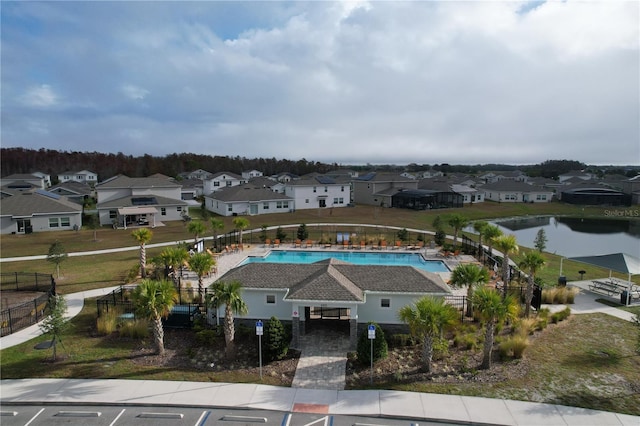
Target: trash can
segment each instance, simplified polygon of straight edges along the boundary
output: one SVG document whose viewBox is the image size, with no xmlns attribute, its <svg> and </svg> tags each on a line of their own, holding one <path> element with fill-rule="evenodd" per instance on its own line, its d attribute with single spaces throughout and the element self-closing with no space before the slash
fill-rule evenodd
<svg viewBox="0 0 640 426">
<path fill-rule="evenodd" d="M 630 293 L 626 290 L 625 290 L 621 292 L 621 297 L 620 295 L 621 300 L 620 302 L 621 304 L 626 306 L 630 304 Z"/>
<path fill-rule="evenodd" d="M 565 287 L 567 283 L 567 281 L 566 276 L 559 276 L 558 281 L 558 286 L 563 287 Z"/>
</svg>

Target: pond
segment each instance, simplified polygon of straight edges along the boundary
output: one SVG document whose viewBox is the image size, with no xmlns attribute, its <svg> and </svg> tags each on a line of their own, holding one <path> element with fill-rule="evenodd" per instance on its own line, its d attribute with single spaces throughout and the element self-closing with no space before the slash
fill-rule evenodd
<svg viewBox="0 0 640 426">
<path fill-rule="evenodd" d="M 494 221 L 490 222 L 499 226 L 503 233 L 515 235 L 519 245 L 534 248 L 534 241 L 539 230 L 544 229 L 547 239 L 545 251 L 568 257 L 601 255 L 622 252 L 640 258 L 640 220 L 634 219 L 615 220 L 607 219 L 576 218 L 541 216 L 521 217 Z M 473 232 L 472 227 L 467 227 L 464 231 Z"/>
</svg>

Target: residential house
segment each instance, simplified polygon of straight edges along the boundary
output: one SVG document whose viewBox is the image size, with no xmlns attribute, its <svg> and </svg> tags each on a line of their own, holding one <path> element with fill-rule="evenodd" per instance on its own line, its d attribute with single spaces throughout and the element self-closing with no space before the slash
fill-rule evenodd
<svg viewBox="0 0 640 426">
<path fill-rule="evenodd" d="M 294 200 L 294 208 L 298 210 L 331 207 L 345 207 L 351 202 L 350 183 L 339 183 L 334 179 L 325 175 L 312 175 L 304 178 L 290 181 L 285 184 L 285 190 L 284 194 Z"/>
<path fill-rule="evenodd" d="M 178 174 L 178 177 L 185 180 L 191 179 L 195 179 L 203 181 L 210 179 L 214 176 L 214 174 L 205 170 L 201 169 L 196 169 L 196 170 L 189 172 L 183 172 Z"/>
<path fill-rule="evenodd" d="M 483 180 L 487 183 L 494 183 L 502 181 L 507 181 L 528 182 L 528 176 L 524 173 L 518 170 L 515 171 L 509 171 L 491 172 L 481 175 L 479 178 Z"/>
<path fill-rule="evenodd" d="M 623 182 L 623 192 L 631 197 L 630 203 L 634 205 L 640 204 L 640 174 L 636 176 L 628 179 Z"/>
<path fill-rule="evenodd" d="M 138 224 L 145 225 L 157 225 L 159 221 L 183 220 L 183 215 L 188 213 L 188 203 L 181 199 L 181 186 L 172 179 L 162 175 L 154 175 L 154 177 L 132 178 L 122 175 L 118 175 L 96 185 L 97 207 L 101 225 L 110 225 L 127 228 L 127 226 Z"/>
<path fill-rule="evenodd" d="M 35 172 L 31 174 L 33 175 L 41 178 L 44 180 L 45 188 L 49 188 L 52 184 L 51 180 L 51 176 L 42 172 Z"/>
<path fill-rule="evenodd" d="M 616 206 L 628 205 L 631 197 L 620 191 L 612 188 L 598 181 L 584 181 L 572 185 L 568 185 L 561 190 L 560 197 L 562 201 L 570 204 L 589 205 Z"/>
<path fill-rule="evenodd" d="M 294 207 L 294 200 L 287 196 L 260 185 L 256 185 L 252 183 L 247 183 L 242 185 L 224 187 L 205 196 L 205 208 L 210 211 L 223 216 L 252 215 L 279 213 L 289 213 Z"/>
<path fill-rule="evenodd" d="M 387 329 L 404 329 L 404 324 L 398 319 L 398 310 L 426 295 L 445 296 L 450 294 L 449 288 L 439 275 L 407 266 L 356 265 L 332 259 L 310 264 L 251 263 L 237 267 L 220 277 L 220 281 L 230 282 L 236 280 L 242 284 L 243 292 L 242 297 L 248 307 L 248 314 L 235 316 L 240 322 L 247 322 L 274 317 L 284 322 L 292 324 L 292 344 L 297 347 L 299 338 L 313 321 L 322 321 L 323 312 L 341 313 L 332 317 L 345 321 L 348 325 L 351 347 L 355 348 L 359 332 L 366 332 L 366 324 L 372 320 Z M 224 316 L 224 306 L 220 306 L 218 317 Z"/>
<path fill-rule="evenodd" d="M 352 181 L 353 191 L 353 201 L 357 204 L 361 204 L 388 207 L 392 207 L 392 197 L 401 190 L 414 189 L 418 189 L 418 180 L 404 177 L 396 173 L 384 173 L 372 172 L 356 178 Z"/>
<path fill-rule="evenodd" d="M 194 200 L 204 194 L 204 184 L 203 180 L 195 178 L 188 178 L 179 181 L 178 183 L 181 185 L 181 199 L 186 201 L 189 200 Z"/>
<path fill-rule="evenodd" d="M 58 175 L 58 181 L 61 183 L 72 181 L 77 182 L 83 182 L 93 186 L 97 183 L 98 177 L 96 173 L 86 170 L 80 171 L 67 171 Z"/>
<path fill-rule="evenodd" d="M 242 176 L 229 172 L 220 172 L 215 174 L 208 179 L 204 180 L 204 185 L 203 190 L 204 194 L 209 194 L 223 188 L 241 185 L 242 184 L 247 183 L 248 179 L 244 179 Z"/>
<path fill-rule="evenodd" d="M 538 203 L 551 202 L 553 197 L 553 191 L 545 188 L 528 184 L 520 181 L 510 180 L 501 180 L 494 183 L 483 185 L 479 188 L 485 192 L 485 200 L 499 202 L 513 202 Z"/>
<path fill-rule="evenodd" d="M 70 182 L 60 183 L 53 186 L 48 189 L 49 192 L 64 196 L 71 201 L 75 202 L 81 205 L 88 199 L 93 195 L 93 190 L 87 183 L 83 183 L 74 181 L 68 181 Z"/>
<path fill-rule="evenodd" d="M 582 180 L 590 180 L 595 178 L 595 175 L 590 172 L 575 170 L 577 171 L 572 171 L 564 173 L 558 176 L 558 179 L 560 183 L 564 183 L 566 181 L 570 179 L 575 178 Z"/>
<path fill-rule="evenodd" d="M 263 173 L 257 170 L 250 170 L 248 171 L 243 171 L 242 174 L 242 178 L 247 181 L 248 181 L 253 178 L 262 177 L 263 175 Z"/>
<path fill-rule="evenodd" d="M 42 189 L 37 189 L 33 191 L 25 191 L 9 197 L 4 198 L 0 204 L 0 234 L 28 234 L 32 232 L 38 232 L 68 230 L 76 230 L 82 227 L 82 206 L 70 201 L 66 197 L 55 194 Z"/>
<path fill-rule="evenodd" d="M 284 193 L 285 189 L 285 184 L 276 180 L 272 178 L 266 177 L 257 177 L 249 180 L 248 184 L 249 183 L 257 187 L 261 187 L 266 188 L 278 193 Z"/>
<path fill-rule="evenodd" d="M 475 184 L 474 180 L 464 178 L 454 179 L 450 179 L 446 177 L 437 177 L 439 178 L 423 179 L 419 180 L 418 189 L 427 190 L 445 193 L 454 193 L 462 196 L 461 202 L 469 204 L 484 202 L 484 191 L 471 186 L 467 184 L 457 183 L 455 182 L 462 180 L 466 182 L 471 182 Z"/>
<path fill-rule="evenodd" d="M 30 191 L 34 189 L 47 189 L 46 178 L 33 174 L 14 174 L 0 178 L 0 187 L 4 187 L 8 189 L 12 189 L 18 191 Z"/>
</svg>

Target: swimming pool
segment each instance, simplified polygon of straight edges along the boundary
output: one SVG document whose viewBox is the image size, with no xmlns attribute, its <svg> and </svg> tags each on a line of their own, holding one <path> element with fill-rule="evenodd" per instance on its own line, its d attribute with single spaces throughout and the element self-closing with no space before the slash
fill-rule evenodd
<svg viewBox="0 0 640 426">
<path fill-rule="evenodd" d="M 450 272 L 445 263 L 441 261 L 426 261 L 420 254 L 414 253 L 387 253 L 383 252 L 379 253 L 361 252 L 305 251 L 294 251 L 279 250 L 271 251 L 266 257 L 249 257 L 242 264 L 253 263 L 312 263 L 332 258 L 355 264 L 364 265 L 412 266 L 430 272 Z"/>
</svg>

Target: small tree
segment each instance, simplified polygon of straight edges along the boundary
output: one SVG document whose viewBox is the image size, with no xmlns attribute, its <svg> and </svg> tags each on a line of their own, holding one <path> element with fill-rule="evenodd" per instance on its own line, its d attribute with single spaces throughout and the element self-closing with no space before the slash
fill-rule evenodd
<svg viewBox="0 0 640 426">
<path fill-rule="evenodd" d="M 239 235 L 238 243 L 241 248 L 243 245 L 243 231 L 247 228 L 248 228 L 250 224 L 249 220 L 243 217 L 237 217 L 232 220 L 235 229 L 238 231 Z"/>
<path fill-rule="evenodd" d="M 163 318 L 167 318 L 176 301 L 177 292 L 175 288 L 171 282 L 164 280 L 157 281 L 153 280 L 143 280 L 132 292 L 131 297 L 137 313 L 141 316 L 151 321 L 156 350 L 158 355 L 164 355 L 164 331 L 162 321 Z"/>
<path fill-rule="evenodd" d="M 443 224 L 442 219 L 438 214 L 434 219 L 432 223 L 432 225 L 435 230 L 434 241 L 436 245 L 441 246 L 445 243 L 446 237 L 446 235 L 443 229 Z"/>
<path fill-rule="evenodd" d="M 278 227 L 276 231 L 276 239 L 278 239 L 282 242 L 284 242 L 287 236 L 286 232 L 280 227 Z"/>
<path fill-rule="evenodd" d="M 302 224 L 298 227 L 297 234 L 297 238 L 300 240 L 304 240 L 308 239 L 309 233 L 306 227 L 306 224 Z"/>
<path fill-rule="evenodd" d="M 235 336 L 234 313 L 244 315 L 248 313 L 248 307 L 243 299 L 241 295 L 242 291 L 242 284 L 238 281 L 233 281 L 226 283 L 222 281 L 214 282 L 209 288 L 213 291 L 209 296 L 208 305 L 216 310 L 216 316 L 219 306 L 225 305 L 224 325 L 225 345 L 225 352 L 226 358 L 230 360 L 234 359 L 236 354 L 235 349 Z"/>
<path fill-rule="evenodd" d="M 194 235 L 194 243 L 197 243 L 200 235 L 204 234 L 206 231 L 206 226 L 202 221 L 198 220 L 195 220 L 188 223 L 187 229 L 189 233 Z"/>
<path fill-rule="evenodd" d="M 373 361 L 375 361 L 386 358 L 388 355 L 388 345 L 382 328 L 376 322 L 369 322 L 368 325 L 374 325 L 376 329 L 375 338 L 373 342 Z M 357 349 L 357 358 L 359 362 L 365 365 L 369 365 L 371 362 L 371 343 L 368 337 L 368 332 L 366 331 L 361 332 L 358 338 Z"/>
<path fill-rule="evenodd" d="M 218 218 L 216 217 L 211 217 L 210 220 L 210 225 L 213 232 L 213 244 L 216 249 L 218 248 L 218 231 L 220 231 L 224 229 L 224 222 Z"/>
<path fill-rule="evenodd" d="M 147 228 L 140 228 L 131 232 L 131 236 L 138 242 L 140 246 L 140 269 L 141 277 L 144 278 L 146 277 L 146 244 L 151 240 L 153 233 Z"/>
<path fill-rule="evenodd" d="M 447 222 L 449 226 L 450 226 L 454 229 L 454 233 L 453 246 L 455 247 L 457 244 L 458 235 L 461 229 L 467 226 L 469 222 L 468 218 L 460 214 L 455 213 L 450 215 Z"/>
<path fill-rule="evenodd" d="M 265 355 L 268 361 L 272 361 L 281 359 L 288 353 L 288 339 L 283 325 L 277 317 L 272 316 L 269 321 L 266 328 Z"/>
<path fill-rule="evenodd" d="M 400 241 L 404 242 L 408 240 L 409 236 L 409 234 L 406 228 L 403 228 L 397 232 L 397 236 Z"/>
<path fill-rule="evenodd" d="M 259 240 L 263 243 L 265 243 L 267 239 L 267 231 L 268 225 L 264 224 L 262 225 L 261 226 L 261 231 L 259 235 Z"/>
<path fill-rule="evenodd" d="M 483 354 L 483 359 L 481 367 L 485 369 L 490 369 L 492 364 L 492 355 L 495 336 L 495 331 L 496 325 L 501 324 L 507 321 L 517 318 L 519 305 L 515 299 L 510 295 L 503 298 L 497 291 L 489 288 L 481 288 L 474 293 L 474 304 L 480 316 L 485 328 L 485 334 Z"/>
<path fill-rule="evenodd" d="M 489 224 L 489 223 L 483 220 L 473 221 L 473 225 L 474 231 L 478 232 L 478 253 L 479 259 L 482 263 L 484 255 L 483 244 L 484 231 Z"/>
<path fill-rule="evenodd" d="M 524 269 L 528 270 L 528 275 L 525 299 L 525 316 L 529 318 L 533 294 L 536 273 L 539 269 L 543 268 L 546 262 L 543 256 L 540 252 L 532 251 L 528 251 L 519 263 L 519 266 Z"/>
<path fill-rule="evenodd" d="M 539 252 L 543 252 L 546 248 L 546 244 L 548 240 L 544 228 L 540 228 L 542 229 L 539 229 L 534 240 L 534 246 Z"/>
<path fill-rule="evenodd" d="M 475 288 L 485 284 L 489 281 L 489 271 L 484 267 L 470 263 L 458 265 L 452 272 L 451 277 L 451 283 L 455 286 L 460 287 L 467 286 L 467 317 L 473 317 L 473 296 Z"/>
<path fill-rule="evenodd" d="M 86 224 L 89 228 L 89 229 L 93 230 L 93 241 L 96 242 L 97 240 L 97 231 L 100 227 L 99 216 L 96 214 L 91 214 L 87 215 L 87 224 Z"/>
<path fill-rule="evenodd" d="M 50 314 L 40 323 L 39 327 L 43 334 L 52 335 L 53 360 L 56 361 L 57 355 L 56 346 L 60 336 L 65 331 L 70 327 L 69 318 L 65 317 L 67 310 L 67 306 L 66 301 L 63 296 L 58 295 L 49 297 Z"/>
<path fill-rule="evenodd" d="M 198 289 L 200 300 L 204 300 L 202 298 L 204 289 L 203 286 L 203 277 L 212 270 L 211 269 L 216 263 L 212 256 L 205 252 L 200 253 L 195 253 L 193 256 L 189 257 L 187 261 L 191 270 L 195 272 L 198 277 Z"/>
<path fill-rule="evenodd" d="M 57 239 L 49 248 L 47 257 L 47 261 L 55 264 L 56 270 L 56 277 L 60 279 L 60 264 L 68 258 L 68 255 L 65 250 L 63 245 Z"/>
</svg>

